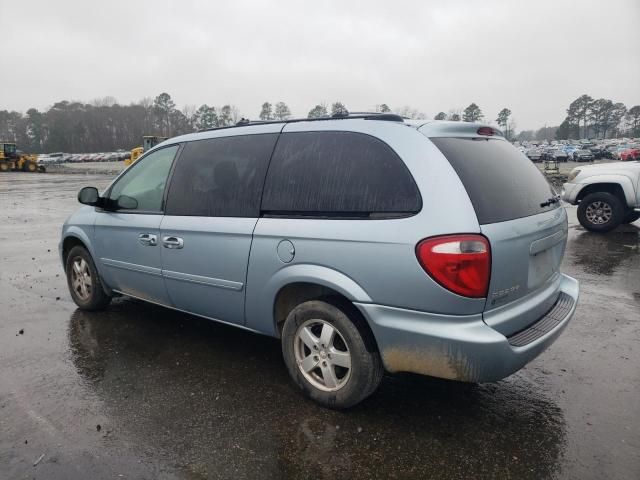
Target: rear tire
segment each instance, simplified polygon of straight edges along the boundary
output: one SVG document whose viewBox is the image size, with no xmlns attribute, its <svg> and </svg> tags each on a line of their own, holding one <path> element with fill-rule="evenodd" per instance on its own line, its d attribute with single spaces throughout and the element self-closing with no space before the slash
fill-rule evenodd
<svg viewBox="0 0 640 480">
<path fill-rule="evenodd" d="M 640 212 L 636 212 L 632 210 L 625 215 L 625 216 L 622 222 L 623 224 L 627 224 L 632 223 L 640 219 Z"/>
<path fill-rule="evenodd" d="M 0 172 L 7 172 L 10 170 L 9 165 L 7 162 L 0 162 Z"/>
<path fill-rule="evenodd" d="M 72 299 L 80 309 L 90 311 L 100 310 L 106 308 L 111 301 L 111 296 L 107 295 L 103 288 L 101 280 L 91 256 L 87 250 L 81 246 L 76 246 L 71 249 L 66 259 L 65 266 L 68 286 Z"/>
<path fill-rule="evenodd" d="M 356 405 L 374 392 L 382 379 L 383 371 L 382 361 L 363 319 L 353 306 L 330 299 L 306 301 L 295 307 L 286 318 L 282 334 L 282 346 L 283 356 L 291 377 L 306 396 L 326 407 L 336 409 L 344 409 Z"/>
<path fill-rule="evenodd" d="M 624 209 L 621 201 L 613 194 L 606 192 L 596 192 L 587 195 L 579 204 L 577 214 L 580 224 L 586 229 L 591 231 L 604 233 L 612 230 L 619 226 L 623 221 L 624 217 Z"/>
</svg>

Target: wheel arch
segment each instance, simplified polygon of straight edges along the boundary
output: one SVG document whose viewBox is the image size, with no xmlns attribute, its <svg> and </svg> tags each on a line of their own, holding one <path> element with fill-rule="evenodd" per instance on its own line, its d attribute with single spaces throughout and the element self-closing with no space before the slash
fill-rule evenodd
<svg viewBox="0 0 640 480">
<path fill-rule="evenodd" d="M 337 290 L 318 283 L 306 282 L 293 282 L 282 287 L 276 295 L 273 305 L 274 328 L 279 339 L 282 335 L 282 331 L 286 318 L 295 307 L 307 301 L 316 300 L 324 301 L 342 310 L 356 326 L 361 333 L 366 346 L 369 351 L 379 351 L 375 336 L 365 316 L 354 304 L 353 301 Z"/>
<path fill-rule="evenodd" d="M 267 283 L 262 291 L 261 303 L 272 311 L 270 327 L 274 335 L 279 337 L 281 324 L 293 307 L 304 301 L 325 297 L 335 298 L 353 305 L 353 302 L 370 303 L 372 300 L 365 290 L 354 280 L 342 273 L 324 266 L 308 264 L 295 264 L 284 268 L 275 273 Z"/>
<path fill-rule="evenodd" d="M 589 184 L 585 185 L 576 196 L 576 203 L 579 203 L 588 194 L 600 192 L 606 192 L 615 195 L 627 207 L 634 204 L 635 192 L 631 180 L 625 176 L 620 176 L 608 175 L 589 178 Z"/>
<path fill-rule="evenodd" d="M 67 258 L 70 251 L 76 246 L 80 246 L 86 249 L 93 259 L 93 263 L 101 278 L 102 289 L 109 295 L 113 295 L 111 288 L 105 283 L 102 271 L 101 270 L 102 267 L 95 255 L 90 242 L 83 230 L 72 226 L 71 229 L 67 232 L 60 245 L 60 253 L 64 271 L 67 273 L 66 268 Z"/>
<path fill-rule="evenodd" d="M 71 249 L 77 246 L 80 246 L 88 250 L 86 243 L 81 239 L 77 236 L 73 235 L 69 235 L 63 240 L 62 245 L 61 254 L 63 265 L 66 271 L 66 264 L 67 258 Z"/>
</svg>

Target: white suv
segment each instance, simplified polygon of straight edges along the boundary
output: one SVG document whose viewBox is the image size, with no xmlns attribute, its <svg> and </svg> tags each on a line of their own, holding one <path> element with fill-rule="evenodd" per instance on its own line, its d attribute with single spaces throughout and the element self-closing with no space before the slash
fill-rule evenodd
<svg viewBox="0 0 640 480">
<path fill-rule="evenodd" d="M 634 161 L 625 163 L 609 163 L 585 166 L 581 166 L 571 171 L 568 177 L 568 181 L 563 185 L 562 198 L 565 202 L 578 206 L 578 218 L 582 226 L 589 230 L 599 232 L 607 232 L 614 229 L 621 224 L 634 222 L 640 218 L 640 161 Z"/>
</svg>

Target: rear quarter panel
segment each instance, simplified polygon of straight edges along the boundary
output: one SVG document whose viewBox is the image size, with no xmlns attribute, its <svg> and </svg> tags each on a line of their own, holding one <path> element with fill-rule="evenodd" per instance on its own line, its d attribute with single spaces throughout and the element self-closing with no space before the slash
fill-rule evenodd
<svg viewBox="0 0 640 480">
<path fill-rule="evenodd" d="M 337 290 L 353 301 L 387 305 L 436 313 L 465 314 L 481 313 L 485 300 L 460 297 L 444 289 L 426 274 L 416 259 L 415 247 L 420 240 L 431 236 L 454 233 L 475 233 L 480 231 L 476 216 L 466 191 L 449 163 L 435 146 L 414 128 L 401 124 L 368 120 L 346 122 L 338 121 L 288 123 L 282 132 L 324 131 L 352 131 L 372 135 L 388 144 L 403 160 L 413 175 L 422 197 L 422 209 L 417 215 L 407 218 L 368 220 L 307 219 L 300 218 L 260 218 L 256 226 L 249 261 L 246 304 L 246 326 L 268 334 L 276 334 L 273 312 L 276 293 L 285 285 L 305 279 Z M 284 239 L 291 241 L 296 249 L 294 259 L 289 263 L 282 262 L 277 254 L 277 245 Z"/>
</svg>

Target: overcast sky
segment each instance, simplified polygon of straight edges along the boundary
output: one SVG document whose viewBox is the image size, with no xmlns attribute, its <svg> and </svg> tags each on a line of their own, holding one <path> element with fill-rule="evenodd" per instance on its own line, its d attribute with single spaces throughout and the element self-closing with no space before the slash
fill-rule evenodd
<svg viewBox="0 0 640 480">
<path fill-rule="evenodd" d="M 351 111 L 371 109 L 381 102 L 394 108 L 408 105 L 432 116 L 476 102 L 491 121 L 503 106 L 511 109 L 519 130 L 561 123 L 569 103 L 582 93 L 622 102 L 629 107 L 640 103 L 640 0 L 428 1 L 299 1 L 111 1 L 61 0 L 54 1 L 0 0 L 2 24 L 0 94 L 0 109 L 26 110 L 32 106 L 44 110 L 60 99 L 87 101 L 111 95 L 124 104 L 167 91 L 179 106 L 235 104 L 244 116 L 257 118 L 262 101 L 285 101 L 295 115 L 304 116 L 316 103 L 342 100 Z"/>
</svg>

